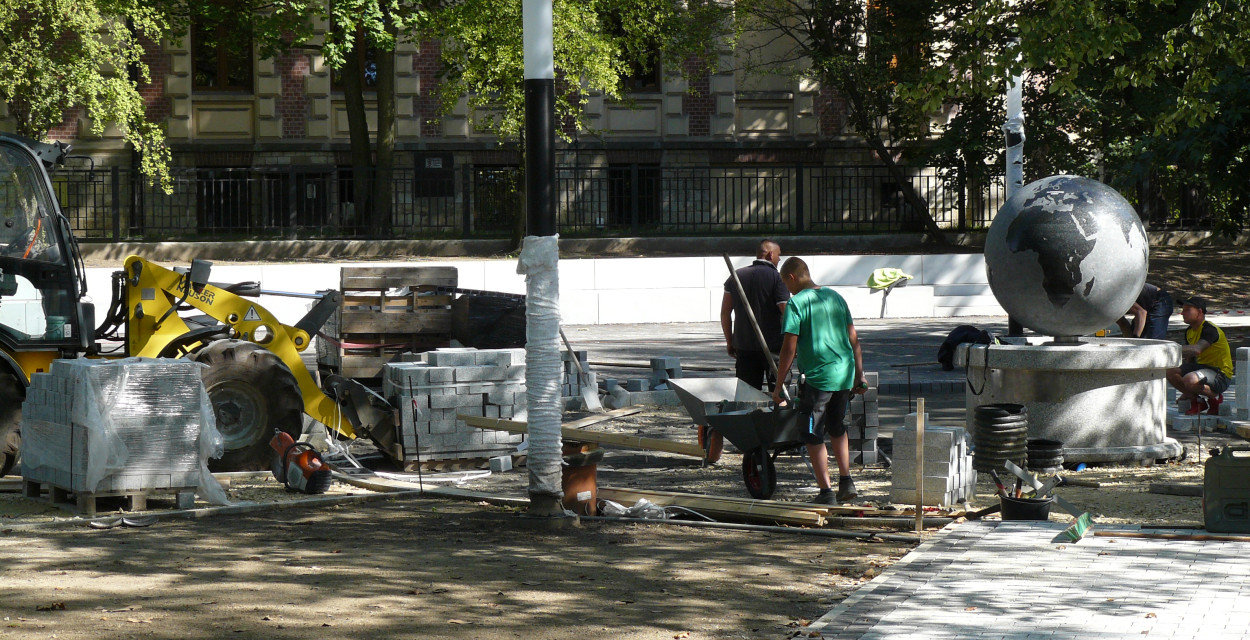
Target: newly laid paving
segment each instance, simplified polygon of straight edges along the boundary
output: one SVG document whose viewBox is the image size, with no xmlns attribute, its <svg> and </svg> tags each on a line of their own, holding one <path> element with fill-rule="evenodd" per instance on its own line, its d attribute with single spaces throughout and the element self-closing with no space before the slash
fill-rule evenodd
<svg viewBox="0 0 1250 640">
<path fill-rule="evenodd" d="M 1078 543 L 1053 541 L 1066 528 L 1064 524 L 984 521 L 952 525 L 913 551 L 808 628 L 826 638 L 877 640 L 970 638 L 983 639 L 1047 640 L 1073 638 L 1176 639 L 1243 638 L 1250 634 L 1250 543 L 1103 537 L 1087 537 Z M 1101 531 L 1142 532 L 1134 526 L 1101 526 Z M 1206 533 L 1192 530 L 1171 530 L 1167 533 Z"/>
</svg>

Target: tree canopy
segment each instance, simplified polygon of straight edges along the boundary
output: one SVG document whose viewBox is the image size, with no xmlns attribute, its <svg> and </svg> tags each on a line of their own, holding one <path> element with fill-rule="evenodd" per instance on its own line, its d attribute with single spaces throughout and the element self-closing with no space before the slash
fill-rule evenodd
<svg viewBox="0 0 1250 640">
<path fill-rule="evenodd" d="M 0 98 L 4 101 L 20 133 L 40 140 L 63 120 L 70 108 L 81 107 L 94 135 L 103 135 L 107 125 L 115 125 L 126 140 L 141 152 L 141 168 L 145 174 L 169 186 L 168 155 L 163 128 L 147 120 L 145 104 L 137 86 L 150 81 L 148 68 L 142 61 L 144 39 L 159 41 L 172 24 L 160 4 L 138 0 L 30 0 L 0 3 L 0 79 Z"/>
<path fill-rule="evenodd" d="M 1239 226 L 1250 203 L 1242 187 L 1250 177 L 1246 156 L 1250 135 L 1246 104 L 1250 104 L 1250 78 L 1245 68 L 1250 42 L 1244 35 L 1250 27 L 1250 10 L 1244 4 L 1210 0 L 985 0 L 954 5 L 942 18 L 951 37 L 936 43 L 933 66 L 919 81 L 900 87 L 900 93 L 930 111 L 942 105 L 988 105 L 1000 114 L 1001 92 L 1012 74 L 1023 72 L 1026 92 L 1026 181 L 1062 171 L 1092 174 L 1109 182 L 1148 209 L 1154 200 L 1179 200 L 1183 189 L 1201 195 L 1218 225 L 1228 230 Z M 1172 184 L 1171 193 L 1160 184 Z"/>
</svg>

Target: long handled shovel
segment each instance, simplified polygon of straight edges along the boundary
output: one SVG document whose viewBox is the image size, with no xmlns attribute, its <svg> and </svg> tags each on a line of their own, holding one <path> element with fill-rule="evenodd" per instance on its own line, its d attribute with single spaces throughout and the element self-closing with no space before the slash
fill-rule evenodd
<svg viewBox="0 0 1250 640">
<path fill-rule="evenodd" d="M 746 296 L 745 291 L 727 252 L 723 257 L 733 280 L 739 297 L 742 301 L 750 324 L 768 363 L 774 379 L 780 380 L 777 363 L 773 358 L 761 329 Z M 783 384 L 781 390 L 782 398 L 789 402 L 789 395 Z"/>
<path fill-rule="evenodd" d="M 597 383 L 588 372 L 584 370 L 576 354 L 564 333 L 560 327 L 559 334 L 578 372 L 581 394 L 587 410 L 594 412 L 605 412 L 604 408 L 601 403 L 598 394 L 598 387 Z"/>
</svg>

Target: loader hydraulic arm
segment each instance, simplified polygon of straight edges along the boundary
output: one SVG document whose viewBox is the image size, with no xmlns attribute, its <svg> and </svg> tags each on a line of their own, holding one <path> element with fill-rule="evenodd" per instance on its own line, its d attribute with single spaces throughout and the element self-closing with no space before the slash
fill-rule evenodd
<svg viewBox="0 0 1250 640">
<path fill-rule="evenodd" d="M 191 344 L 181 345 L 191 349 L 203 327 L 191 325 L 176 312 L 180 303 L 194 307 L 220 324 L 222 330 L 237 339 L 252 342 L 275 354 L 290 370 L 298 384 L 306 414 L 346 437 L 356 437 L 356 431 L 340 409 L 336 400 L 322 391 L 308 371 L 300 356 L 311 341 L 309 322 L 302 327 L 283 324 L 262 306 L 213 284 L 193 284 L 189 274 L 179 273 L 136 256 L 130 256 L 124 263 L 127 351 L 131 356 L 154 357 L 168 354 L 168 347 L 190 338 Z"/>
</svg>

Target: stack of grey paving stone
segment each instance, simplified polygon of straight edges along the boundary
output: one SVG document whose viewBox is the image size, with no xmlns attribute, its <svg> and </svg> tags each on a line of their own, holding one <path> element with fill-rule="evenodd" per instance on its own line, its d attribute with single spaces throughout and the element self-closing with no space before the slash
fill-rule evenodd
<svg viewBox="0 0 1250 640">
<path fill-rule="evenodd" d="M 868 383 L 868 390 L 862 395 L 852 394 L 850 402 L 850 416 L 848 426 L 848 433 L 851 462 L 866 466 L 878 464 L 879 453 L 877 445 L 880 424 L 878 391 L 879 387 L 879 377 L 877 372 L 864 372 Z"/>
<path fill-rule="evenodd" d="M 679 357 L 667 356 L 662 356 L 650 359 L 651 375 L 650 374 L 651 386 L 651 390 L 662 390 L 668 388 L 667 381 L 671 379 L 681 379 L 683 374 Z"/>
<path fill-rule="evenodd" d="M 926 414 L 924 437 L 924 463 L 922 503 L 929 506 L 948 506 L 970 500 L 974 496 L 977 476 L 973 467 L 969 438 L 964 427 L 929 425 Z M 916 504 L 916 413 L 907 415 L 905 426 L 893 433 L 893 444 L 891 501 L 900 504 Z"/>
<path fill-rule="evenodd" d="M 589 373 L 588 353 L 584 350 L 578 350 L 574 351 L 562 350 L 563 371 L 561 389 L 561 398 L 580 398 L 582 393 L 582 381 L 579 375 L 578 365 L 580 364 L 581 370 Z M 573 363 L 576 358 L 577 364 Z"/>
<path fill-rule="evenodd" d="M 49 484 L 73 492 L 135 492 L 158 489 L 199 487 L 201 466 L 199 440 L 203 427 L 215 429 L 213 414 L 201 380 L 202 365 L 187 360 L 129 358 L 122 360 L 55 360 L 47 373 L 33 374 L 23 407 L 23 478 L 27 481 Z"/>
<path fill-rule="evenodd" d="M 400 410 L 402 439 L 406 459 L 447 460 L 489 458 L 512 453 L 524 439 L 524 435 L 471 427 L 455 418 L 459 414 L 526 421 L 525 349 L 478 350 L 469 348 L 437 350 L 419 354 L 419 361 L 388 363 L 383 367 L 384 395 Z"/>
<path fill-rule="evenodd" d="M 1232 406 L 1232 418 L 1238 421 L 1250 421 L 1250 348 L 1240 347 L 1235 350 L 1235 376 L 1233 388 L 1236 402 Z"/>
</svg>

